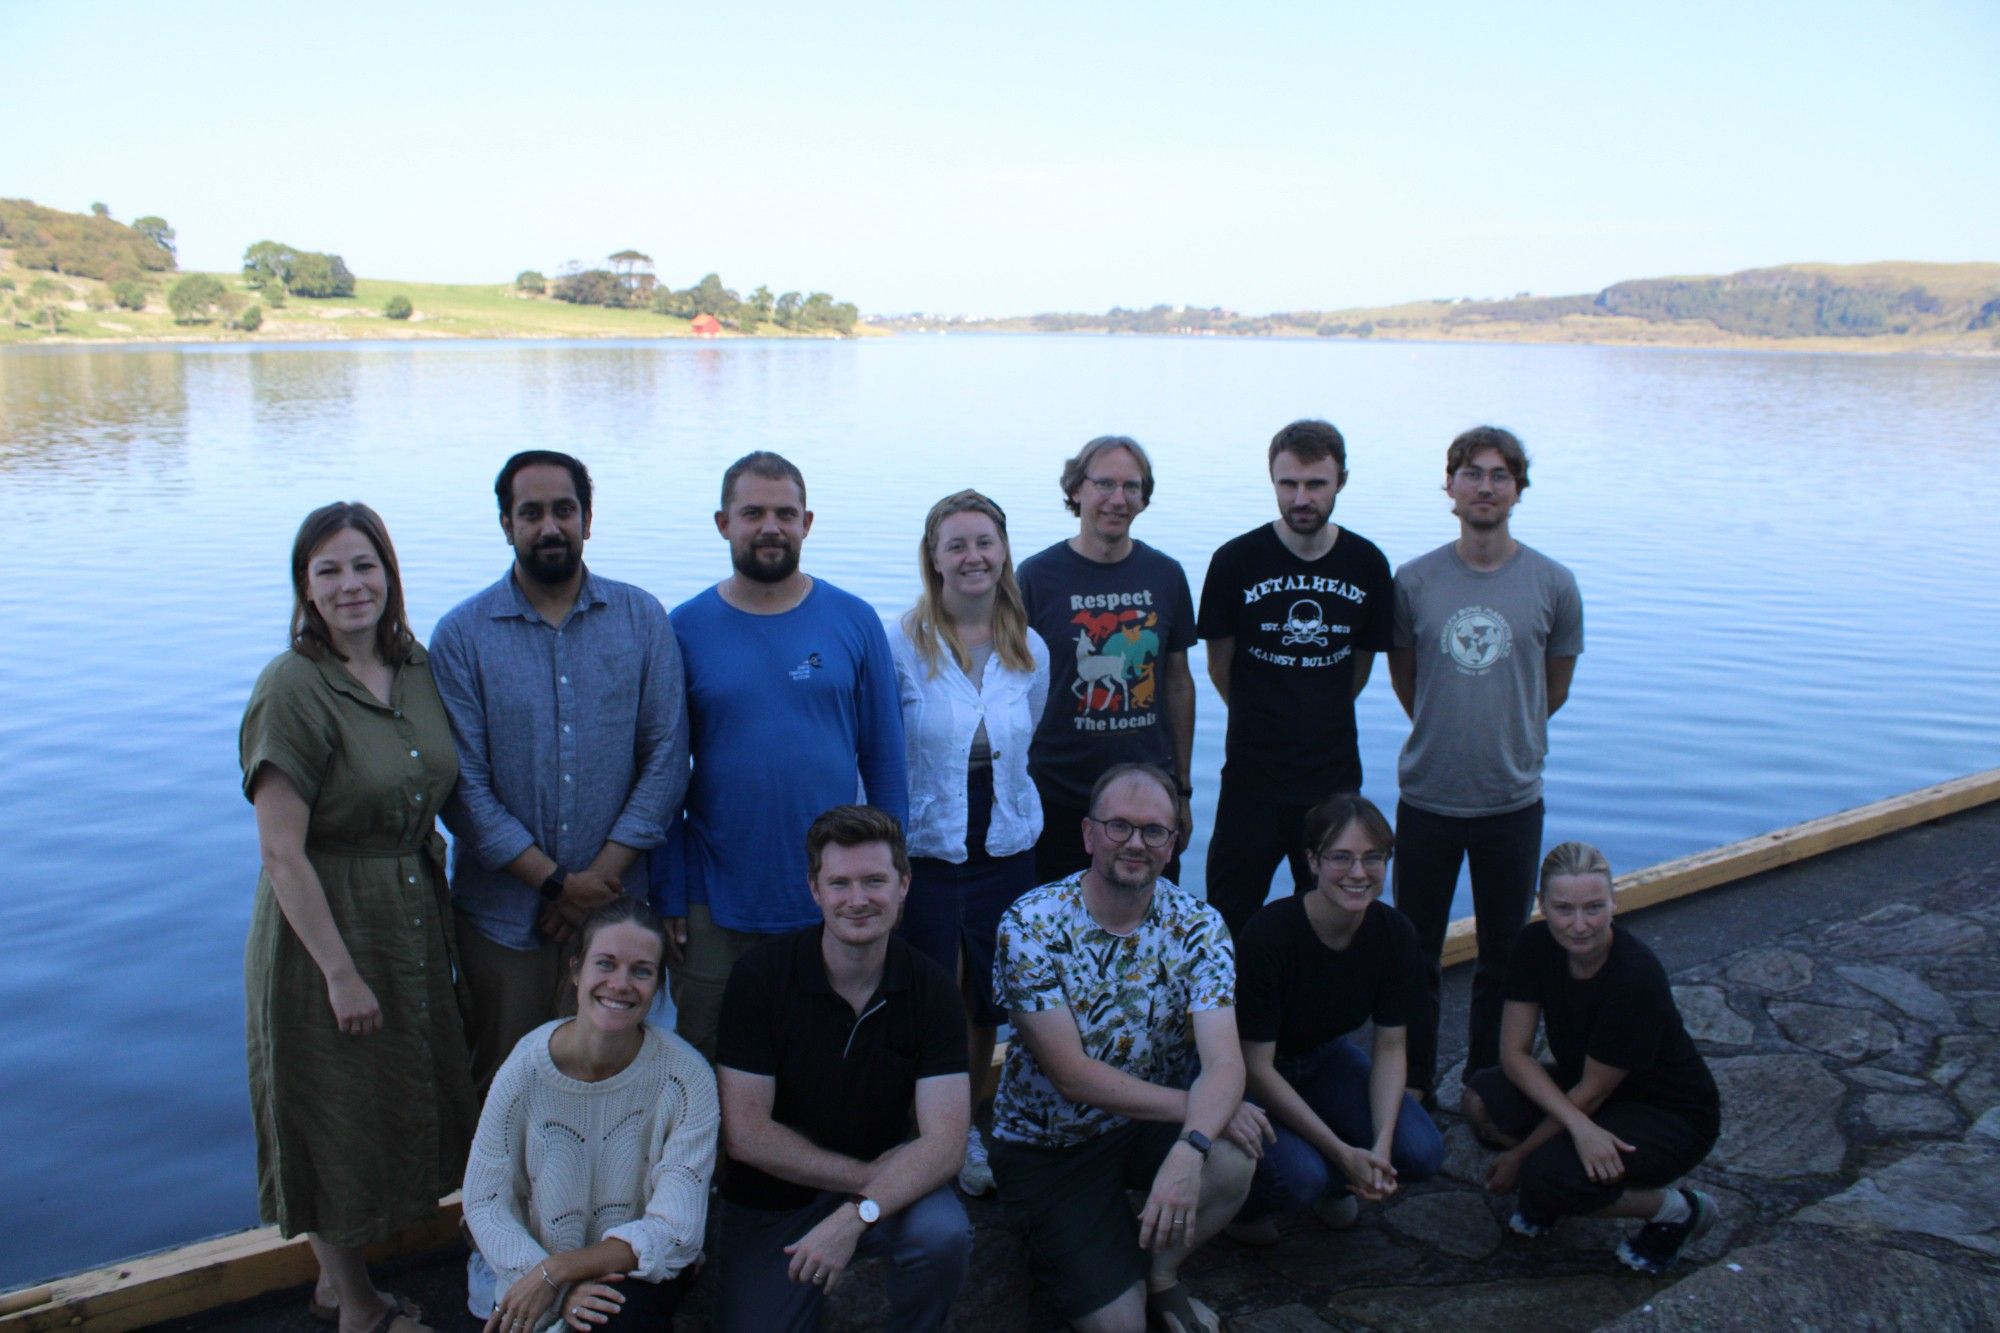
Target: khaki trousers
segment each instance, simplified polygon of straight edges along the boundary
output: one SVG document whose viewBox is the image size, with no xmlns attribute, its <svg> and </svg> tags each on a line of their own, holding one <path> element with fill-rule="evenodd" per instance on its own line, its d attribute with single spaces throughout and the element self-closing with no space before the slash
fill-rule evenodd
<svg viewBox="0 0 2000 1333">
<path fill-rule="evenodd" d="M 715 924 L 706 904 L 690 904 L 687 922 L 688 937 L 681 965 L 670 968 L 670 992 L 677 1011 L 676 1032 L 713 1064 L 724 990 L 733 966 L 745 953 L 774 936 L 730 929 Z"/>
<path fill-rule="evenodd" d="M 454 912 L 461 967 L 472 995 L 473 1009 L 466 1024 L 476 1093 L 483 1102 L 497 1069 L 524 1035 L 556 1016 L 558 998 L 562 987 L 561 946 L 550 941 L 533 950 L 515 950 L 490 940 L 462 913 Z"/>
</svg>

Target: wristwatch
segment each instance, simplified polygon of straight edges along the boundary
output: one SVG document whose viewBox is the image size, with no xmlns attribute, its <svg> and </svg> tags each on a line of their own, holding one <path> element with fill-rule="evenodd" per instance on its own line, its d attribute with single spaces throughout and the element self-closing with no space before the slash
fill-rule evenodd
<svg viewBox="0 0 2000 1333">
<path fill-rule="evenodd" d="M 1186 1143 L 1204 1158 L 1208 1157 L 1212 1146 L 1212 1142 L 1209 1137 L 1197 1130 L 1190 1129 L 1183 1134 L 1178 1141 Z"/>
<path fill-rule="evenodd" d="M 566 874 L 559 866 L 545 878 L 538 891 L 545 900 L 552 902 L 558 899 L 563 893 Z"/>
<path fill-rule="evenodd" d="M 855 1204 L 858 1216 L 864 1225 L 872 1226 L 880 1220 L 881 1212 L 879 1204 L 874 1200 L 858 1194 L 849 1195 L 849 1202 Z"/>
</svg>

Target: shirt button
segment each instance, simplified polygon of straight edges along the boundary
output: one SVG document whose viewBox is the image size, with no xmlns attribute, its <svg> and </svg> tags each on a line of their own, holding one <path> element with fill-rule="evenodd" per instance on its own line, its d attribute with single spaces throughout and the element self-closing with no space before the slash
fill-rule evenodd
<svg viewBox="0 0 2000 1333">
<path fill-rule="evenodd" d="M 562 729 L 565 734 L 569 734 L 572 729 L 571 724 L 564 723 Z"/>
<path fill-rule="evenodd" d="M 568 783 L 572 781 L 572 775 L 564 773 L 563 778 L 564 783 Z"/>
<path fill-rule="evenodd" d="M 400 719 L 404 716 L 402 710 L 394 710 L 393 715 L 395 718 Z"/>
<path fill-rule="evenodd" d="M 423 793 L 418 793 L 413 796 L 413 802 L 420 803 L 423 801 Z"/>
<path fill-rule="evenodd" d="M 417 878 L 414 874 L 407 876 L 407 883 L 413 885 L 417 883 Z"/>
<path fill-rule="evenodd" d="M 413 917 L 413 924 L 416 925 L 421 926 L 423 922 L 422 916 Z"/>
<path fill-rule="evenodd" d="M 420 753 L 418 749 L 411 749 L 409 752 L 410 757 L 415 758 L 419 757 Z"/>
<path fill-rule="evenodd" d="M 561 831 L 566 832 L 570 830 L 570 825 L 567 821 L 561 824 Z"/>
<path fill-rule="evenodd" d="M 559 677 L 560 684 L 569 684 L 569 677 L 565 674 Z"/>
</svg>

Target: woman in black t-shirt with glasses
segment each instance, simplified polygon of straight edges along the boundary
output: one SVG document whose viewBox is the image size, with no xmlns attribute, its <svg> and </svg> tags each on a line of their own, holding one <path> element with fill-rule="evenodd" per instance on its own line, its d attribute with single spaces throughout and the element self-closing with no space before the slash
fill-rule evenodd
<svg viewBox="0 0 2000 1333">
<path fill-rule="evenodd" d="M 1719 1098 L 1715 1083 L 1681 1021 L 1662 965 L 1648 948 L 1628 932 L 1613 930 L 1612 870 L 1602 853 L 1588 844 L 1570 841 L 1551 850 L 1541 866 L 1539 902 L 1545 919 L 1525 927 L 1510 956 L 1500 1039 L 1500 1068 L 1481 1071 L 1467 1083 L 1462 1109 L 1481 1137 L 1507 1147 L 1489 1168 L 1486 1186 L 1495 1194 L 1519 1190 L 1511 1227 L 1525 1236 L 1543 1236 L 1565 1215 L 1643 1219 L 1645 1224 L 1618 1247 L 1619 1259 L 1642 1272 L 1661 1273 L 1715 1221 L 1715 1201 L 1700 1191 L 1672 1185 L 1706 1157 L 1719 1134 Z M 1538 1063 L 1532 1054 L 1537 1020 L 1544 1022 L 1552 1063 Z"/>
<path fill-rule="evenodd" d="M 1353 1223 L 1360 1199 L 1378 1200 L 1435 1174 L 1443 1160 L 1443 1141 L 1429 1117 L 1406 1091 L 1405 1036 L 1423 982 L 1424 966 L 1413 925 L 1379 898 L 1394 839 L 1389 822 L 1374 804 L 1355 793 L 1340 793 L 1316 805 L 1303 819 L 1303 847 L 1315 887 L 1269 904 L 1252 916 L 1239 934 L 1237 1020 L 1245 1058 L 1248 1097 L 1267 1110 L 1277 1137 L 1260 1160 L 1249 1198 L 1227 1234 L 1245 1245 L 1273 1244 L 1279 1239 L 1271 1213 L 1307 1208 L 1336 1230 Z M 1366 1054 L 1346 1035 L 1372 1023 L 1371 1054 Z"/>
</svg>

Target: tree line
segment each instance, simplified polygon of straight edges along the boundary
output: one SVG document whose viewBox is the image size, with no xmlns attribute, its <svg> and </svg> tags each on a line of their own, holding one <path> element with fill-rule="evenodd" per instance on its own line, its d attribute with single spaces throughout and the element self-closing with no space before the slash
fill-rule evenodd
<svg viewBox="0 0 2000 1333">
<path fill-rule="evenodd" d="M 572 263 L 551 282 L 540 271 L 526 270 L 516 276 L 516 289 L 528 295 L 546 295 L 564 302 L 613 308 L 649 309 L 656 314 L 693 320 L 705 314 L 740 333 L 751 334 L 768 325 L 795 332 L 833 332 L 850 335 L 859 317 L 858 308 L 827 293 L 790 291 L 775 295 L 763 284 L 744 296 L 724 285 L 718 274 L 710 273 L 688 288 L 676 290 L 655 281 L 651 257 L 629 248 L 607 257 L 608 267 L 585 268 Z"/>
</svg>

